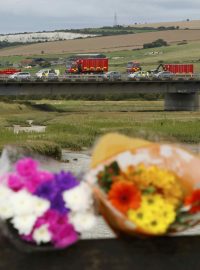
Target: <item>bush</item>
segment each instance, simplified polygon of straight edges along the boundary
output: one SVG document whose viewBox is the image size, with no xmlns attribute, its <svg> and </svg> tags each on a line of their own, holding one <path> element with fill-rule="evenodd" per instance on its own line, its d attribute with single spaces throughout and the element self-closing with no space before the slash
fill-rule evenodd
<svg viewBox="0 0 200 270">
<path fill-rule="evenodd" d="M 23 143 L 18 143 L 17 146 L 22 148 L 29 153 L 37 153 L 41 155 L 47 156 L 58 160 L 61 160 L 62 154 L 61 148 L 57 143 L 44 141 L 35 141 L 29 140 Z"/>
<path fill-rule="evenodd" d="M 162 39 L 157 39 L 159 40 L 154 41 L 151 43 L 147 43 L 143 44 L 143 48 L 145 49 L 149 48 L 153 48 L 165 46 L 169 46 L 168 45 L 166 41 Z"/>
</svg>

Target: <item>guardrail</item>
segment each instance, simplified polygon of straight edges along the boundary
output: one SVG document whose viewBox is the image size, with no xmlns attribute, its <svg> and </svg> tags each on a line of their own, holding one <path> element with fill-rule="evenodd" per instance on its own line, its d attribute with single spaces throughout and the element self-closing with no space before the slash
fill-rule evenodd
<svg viewBox="0 0 200 270">
<path fill-rule="evenodd" d="M 39 78 L 33 75 L 33 76 L 26 78 L 9 78 L 9 76 L 0 75 L 0 82 L 56 82 L 63 82 L 67 81 L 72 82 L 80 82 L 93 81 L 97 82 L 116 81 L 165 81 L 174 80 L 172 81 L 181 80 L 185 81 L 190 80 L 200 80 L 200 73 L 194 73 L 196 74 L 192 74 L 174 75 L 173 78 L 156 78 L 152 76 L 148 77 L 128 78 L 128 74 L 122 74 L 121 78 L 120 79 L 112 78 L 105 78 L 102 74 L 96 75 L 98 74 L 69 74 L 52 77 L 45 77 Z"/>
</svg>

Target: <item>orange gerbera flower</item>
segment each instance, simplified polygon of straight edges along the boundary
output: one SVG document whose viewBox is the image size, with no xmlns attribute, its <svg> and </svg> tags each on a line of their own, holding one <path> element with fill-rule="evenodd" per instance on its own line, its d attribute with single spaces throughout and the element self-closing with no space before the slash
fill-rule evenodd
<svg viewBox="0 0 200 270">
<path fill-rule="evenodd" d="M 136 209 L 140 207 L 141 199 L 141 194 L 139 190 L 133 183 L 126 181 L 118 181 L 114 183 L 113 184 L 108 194 L 108 198 L 111 202 L 113 206 L 114 206 L 121 212 L 125 214 L 126 214 L 129 209 Z"/>
<path fill-rule="evenodd" d="M 190 196 L 188 196 L 185 200 L 185 205 L 187 205 L 191 206 L 190 213 L 195 214 L 199 212 L 200 212 L 200 189 L 195 190 Z"/>
</svg>

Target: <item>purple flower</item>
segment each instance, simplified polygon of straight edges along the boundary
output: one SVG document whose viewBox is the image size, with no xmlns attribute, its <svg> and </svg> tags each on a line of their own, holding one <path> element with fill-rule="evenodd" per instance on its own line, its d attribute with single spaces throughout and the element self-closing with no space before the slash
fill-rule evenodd
<svg viewBox="0 0 200 270">
<path fill-rule="evenodd" d="M 42 184 L 51 180 L 54 178 L 54 175 L 51 173 L 44 171 L 37 171 L 34 175 L 30 175 L 30 176 L 26 178 L 25 185 L 26 189 L 32 193 L 34 193 L 38 187 Z"/>
<path fill-rule="evenodd" d="M 53 181 L 49 181 L 40 185 L 36 190 L 34 194 L 42 198 L 49 200 L 51 204 L 51 209 L 52 209 L 59 211 L 62 215 L 70 211 L 65 207 L 65 203 L 62 197 L 62 193 L 59 188 L 54 179 Z"/>
<path fill-rule="evenodd" d="M 62 171 L 58 174 L 55 174 L 55 176 L 56 184 L 60 187 L 58 188 L 62 191 L 67 190 L 73 188 L 78 185 L 80 184 L 76 177 L 70 172 L 66 172 Z"/>
<path fill-rule="evenodd" d="M 62 196 L 61 192 L 59 192 L 55 198 L 53 198 L 55 199 L 51 201 L 51 209 L 57 210 L 58 211 L 62 214 L 65 214 L 69 212 L 70 210 L 65 207 L 65 203 Z"/>
<path fill-rule="evenodd" d="M 50 202 L 54 202 L 53 201 L 57 195 L 59 190 L 55 182 L 56 181 L 50 181 L 43 183 L 37 187 L 37 188 L 34 194 L 42 198 L 49 200 Z"/>
<path fill-rule="evenodd" d="M 33 175 L 36 173 L 38 165 L 38 162 L 34 160 L 31 158 L 22 158 L 24 159 L 20 159 L 16 164 L 16 170 L 20 176 L 24 176 L 25 177 Z"/>
</svg>

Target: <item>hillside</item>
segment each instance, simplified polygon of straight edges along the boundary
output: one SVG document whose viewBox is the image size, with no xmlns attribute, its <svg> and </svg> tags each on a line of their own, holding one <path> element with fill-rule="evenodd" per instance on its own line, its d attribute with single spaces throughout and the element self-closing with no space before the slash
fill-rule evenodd
<svg viewBox="0 0 200 270">
<path fill-rule="evenodd" d="M 171 30 L 165 31 L 143 33 L 124 35 L 101 37 L 96 37 L 84 39 L 71 40 L 51 42 L 47 42 L 36 44 L 26 45 L 4 49 L 0 50 L 0 56 L 7 56 L 20 55 L 24 56 L 33 55 L 40 55 L 42 51 L 44 54 L 58 54 L 80 52 L 109 52 L 123 50 L 131 50 L 139 48 L 142 48 L 143 44 L 154 41 L 157 39 L 161 38 L 165 40 L 170 44 L 180 42 L 184 40 L 191 41 L 200 41 L 200 30 Z"/>
<path fill-rule="evenodd" d="M 138 28 L 148 27 L 152 27 L 156 28 L 164 26 L 165 27 L 173 27 L 171 26 L 177 27 L 177 26 L 181 29 L 200 29 L 200 20 L 193 20 L 189 21 L 182 21 L 168 22 L 152 23 L 132 25 L 129 26 L 139 27 Z"/>
<path fill-rule="evenodd" d="M 5 41 L 11 43 L 17 42 L 26 43 L 35 43 L 40 41 L 41 42 L 64 40 L 68 40 L 80 38 L 85 38 L 93 36 L 94 35 L 88 34 L 84 34 L 65 32 L 36 32 L 34 33 L 26 33 L 16 34 L 0 35 L 0 42 Z"/>
</svg>

